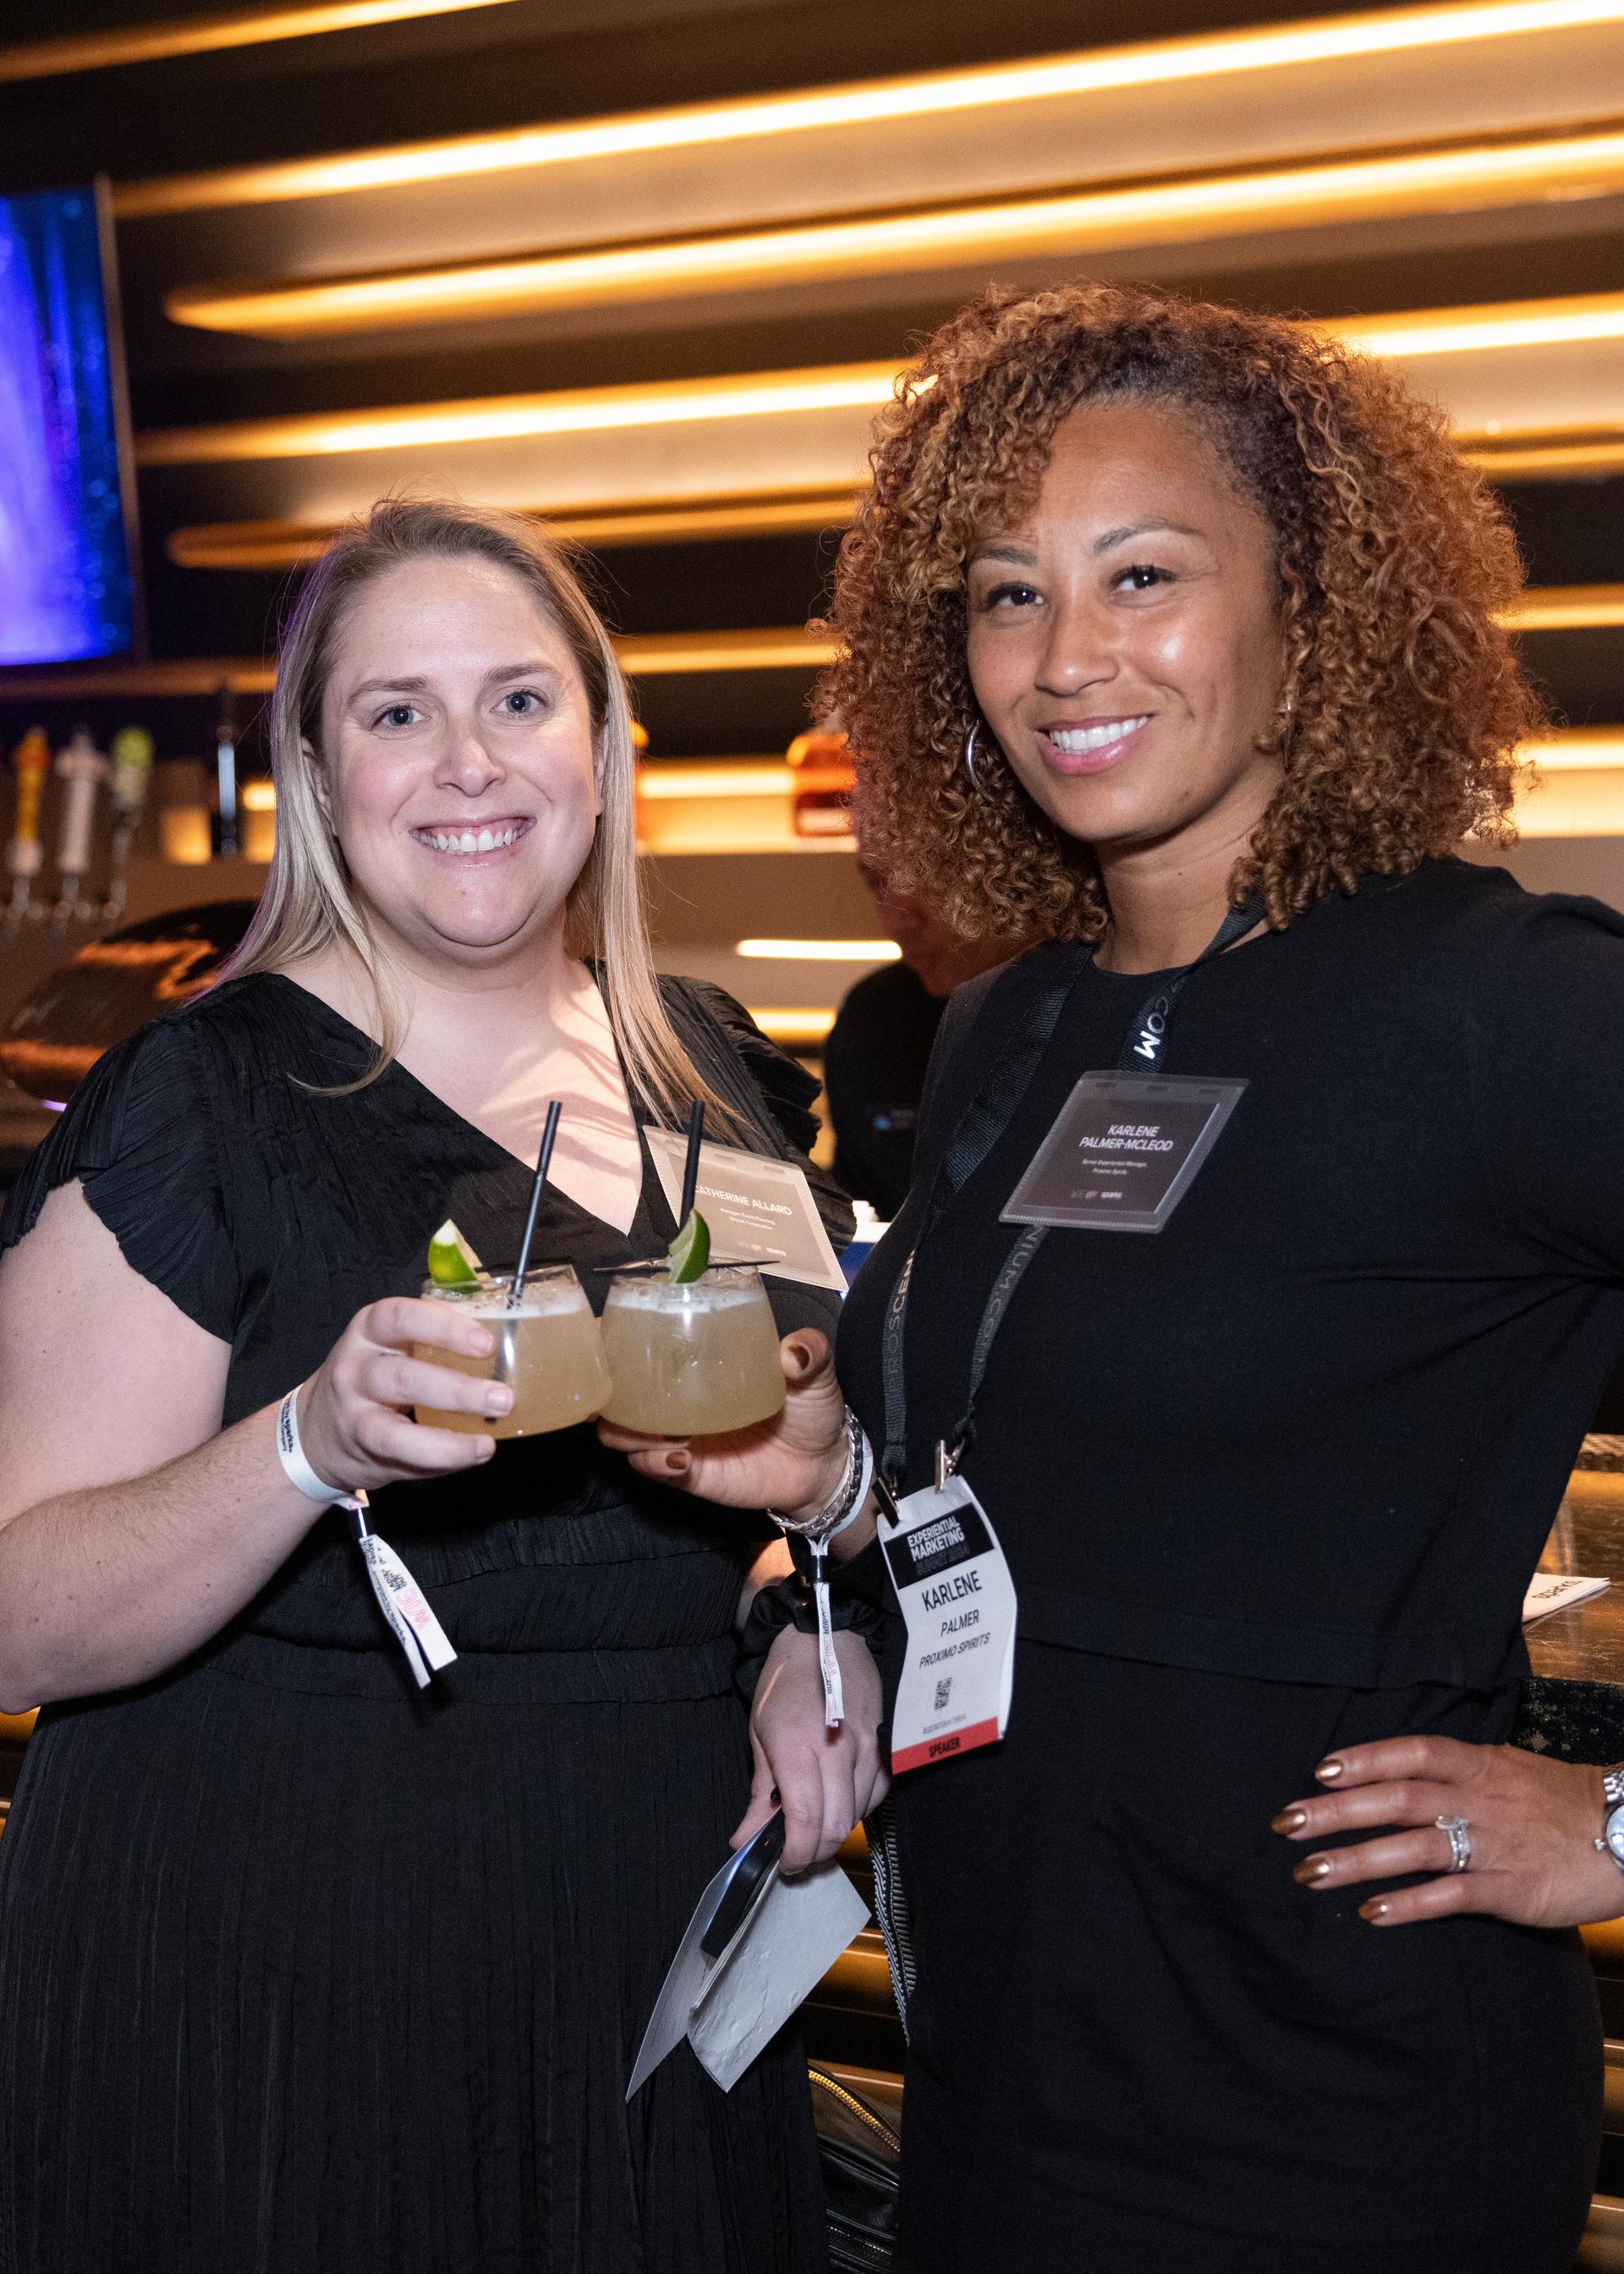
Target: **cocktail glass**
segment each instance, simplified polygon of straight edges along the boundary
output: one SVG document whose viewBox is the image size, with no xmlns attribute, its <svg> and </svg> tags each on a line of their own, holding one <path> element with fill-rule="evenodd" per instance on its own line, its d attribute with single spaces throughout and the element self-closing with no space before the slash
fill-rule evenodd
<svg viewBox="0 0 1624 2274">
<path fill-rule="evenodd" d="M 604 1415 L 622 1427 L 645 1433 L 685 1436 L 711 1434 L 743 1428 L 780 1412 L 786 1398 L 776 1323 L 758 1273 L 752 1266 L 714 1266 L 689 1283 L 632 1270 L 614 1276 L 603 1314 L 604 1349 L 614 1387 Z"/>
<path fill-rule="evenodd" d="M 495 1419 L 417 1406 L 417 1421 L 463 1433 L 506 1438 L 545 1433 L 587 1422 L 604 1412 L 612 1387 L 598 1321 L 572 1267 L 559 1264 L 529 1270 L 519 1302 L 510 1306 L 512 1274 L 482 1274 L 472 1284 L 447 1286 L 426 1280 L 421 1291 L 425 1299 L 455 1304 L 464 1316 L 476 1318 L 494 1336 L 495 1348 L 492 1355 L 478 1359 L 419 1344 L 415 1353 L 420 1359 L 474 1377 L 504 1382 L 515 1391 L 511 1412 Z"/>
</svg>

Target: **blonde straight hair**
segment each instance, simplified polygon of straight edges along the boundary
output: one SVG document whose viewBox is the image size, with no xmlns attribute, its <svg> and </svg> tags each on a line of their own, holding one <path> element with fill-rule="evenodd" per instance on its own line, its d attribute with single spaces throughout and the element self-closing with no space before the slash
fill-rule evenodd
<svg viewBox="0 0 1624 2274">
<path fill-rule="evenodd" d="M 350 949 L 366 975 L 378 1003 L 379 1052 L 362 1085 L 378 1078 L 394 1060 L 405 1034 L 403 1008 L 327 824 L 318 792 L 321 710 L 337 634 L 348 608 L 365 585 L 404 562 L 425 559 L 477 559 L 504 568 L 521 580 L 569 644 L 588 695 L 602 809 L 590 855 L 566 901 L 566 946 L 570 954 L 600 962 L 611 1027 L 635 1094 L 657 1121 L 679 1125 L 695 1097 L 725 1132 L 756 1148 L 736 1113 L 701 1075 L 671 1025 L 652 967 L 636 865 L 634 746 L 629 695 L 613 646 L 561 544 L 521 516 L 447 500 L 386 500 L 336 538 L 307 575 L 284 631 L 272 701 L 270 731 L 277 806 L 276 845 L 266 886 L 244 937 L 220 974 L 221 981 L 282 969 L 336 942 Z"/>
</svg>

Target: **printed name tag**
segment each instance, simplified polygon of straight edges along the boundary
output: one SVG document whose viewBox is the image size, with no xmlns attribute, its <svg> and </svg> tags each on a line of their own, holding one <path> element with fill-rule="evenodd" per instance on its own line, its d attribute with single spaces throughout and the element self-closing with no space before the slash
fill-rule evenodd
<svg viewBox="0 0 1624 2274">
<path fill-rule="evenodd" d="M 996 1742 L 1004 1735 L 1011 1694 L 1016 1617 L 1016 1593 L 1005 1558 L 987 1515 L 966 1480 L 954 1477 L 901 1501 L 897 1528 L 881 1531 L 881 1543 L 908 1631 L 906 1660 L 892 1719 L 891 1767 L 895 1774 Z"/>
<path fill-rule="evenodd" d="M 706 1141 L 701 1149 L 695 1205 L 710 1226 L 713 1254 L 729 1261 L 756 1262 L 764 1275 L 845 1292 L 846 1283 L 823 1227 L 805 1173 L 792 1163 Z M 643 1133 L 664 1192 L 674 1214 L 680 1201 L 686 1142 L 680 1134 L 650 1129 Z"/>
<path fill-rule="evenodd" d="M 1002 1221 L 1015 1224 L 1160 1232 L 1193 1181 L 1246 1086 L 1246 1081 L 1097 1071 L 1082 1076 L 1003 1212 Z"/>
</svg>

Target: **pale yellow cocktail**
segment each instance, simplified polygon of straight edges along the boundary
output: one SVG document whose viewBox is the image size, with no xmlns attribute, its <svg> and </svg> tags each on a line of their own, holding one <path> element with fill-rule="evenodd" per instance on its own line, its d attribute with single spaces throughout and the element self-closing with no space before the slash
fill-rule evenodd
<svg viewBox="0 0 1624 2274">
<path fill-rule="evenodd" d="M 427 1281 L 422 1290 L 425 1299 L 455 1304 L 463 1315 L 476 1317 L 495 1337 L 495 1351 L 483 1359 L 417 1344 L 417 1358 L 473 1377 L 503 1382 L 515 1393 L 512 1412 L 495 1419 L 418 1406 L 416 1419 L 425 1425 L 504 1438 L 546 1433 L 587 1422 L 604 1412 L 612 1389 L 598 1325 L 573 1268 L 550 1265 L 528 1272 L 523 1297 L 515 1307 L 508 1303 L 512 1275 L 486 1275 L 468 1285 L 448 1286 Z"/>
<path fill-rule="evenodd" d="M 723 1265 L 690 1282 L 675 1283 L 661 1276 L 630 1272 L 615 1276 L 603 1314 L 604 1348 L 614 1389 L 604 1414 L 622 1427 L 647 1433 L 685 1436 L 714 1434 L 748 1427 L 781 1411 L 785 1399 L 785 1382 L 774 1318 L 758 1275 L 752 1267 Z"/>
</svg>

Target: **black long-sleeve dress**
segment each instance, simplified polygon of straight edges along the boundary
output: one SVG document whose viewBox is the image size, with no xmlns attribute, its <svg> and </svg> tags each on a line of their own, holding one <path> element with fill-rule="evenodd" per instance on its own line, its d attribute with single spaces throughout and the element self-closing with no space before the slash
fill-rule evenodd
<svg viewBox="0 0 1624 2274">
<path fill-rule="evenodd" d="M 1188 2264 L 1210 2274 L 1568 2274 L 1594 2180 L 1599 2128 L 1599 2023 L 1579 1939 L 1471 1917 L 1380 1931 L 1356 1916 L 1365 1894 L 1302 1889 L 1270 1821 L 1335 1745 L 1418 1731 L 1503 1741 L 1523 1669 L 1519 1606 L 1624 1327 L 1624 919 L 1595 903 L 1527 897 L 1502 873 L 1449 861 L 1339 897 L 1199 970 L 1177 1005 L 1164 1070 L 1250 1084 L 1196 1181 L 1159 1235 L 1054 1231 L 1022 1283 L 995 1345 L 965 1470 L 999 1530 L 1020 1600 L 1012 1713 L 1003 1745 L 904 1777 L 895 1803 L 917 1967 L 906 2104 L 903 2228 L 917 2274 L 1157 2274 Z M 998 1214 L 1082 1071 L 1113 1066 L 1153 982 L 1095 969 L 1079 948 L 1050 945 L 1000 975 L 974 1025 L 949 1020 L 913 1198 L 850 1296 L 838 1346 L 846 1394 L 878 1439 L 883 1318 L 936 1157 L 1042 982 L 1070 959 L 1082 973 L 1043 1061 L 996 1146 L 945 1210 L 916 1261 L 906 1348 L 912 1487 L 964 1409 L 971 1345 L 989 1287 L 1019 1231 Z"/>
<path fill-rule="evenodd" d="M 666 1963 L 748 1796 L 748 1754 L 732 1631 L 748 1524 L 643 1481 L 585 1428 L 505 1444 L 480 1472 L 375 1495 L 375 1521 L 424 1585 L 460 1656 L 425 1696 L 414 1690 L 334 1513 L 213 1645 L 143 1689 L 49 1708 L 31 1741 L 0 1856 L 0 2269 L 6 2274 L 813 2274 L 826 2263 L 805 2074 L 788 2033 L 724 2097 L 682 2044 L 628 2109 L 623 2090 Z M 332 1098 L 299 1085 L 352 1081 L 371 1061 L 365 1038 L 290 981 L 258 976 L 164 1020 L 99 1064 L 13 1196 L 0 1238 L 23 1237 L 50 1186 L 75 1177 L 134 1267 L 232 1349 L 224 1421 L 259 1410 L 311 1372 L 365 1301 L 418 1288 L 428 1235 L 449 1214 L 492 1269 L 514 1260 L 530 1172 L 397 1066 L 357 1095 Z M 669 1009 L 700 1065 L 780 1155 L 806 1145 L 813 1085 L 716 992 L 667 982 Z M 601 1302 L 601 1266 L 659 1252 L 673 1226 L 651 1171 L 627 1237 L 552 1192 L 536 1255 L 572 1262 Z M 775 1285 L 780 1327 L 832 1323 L 834 1298 Z M 838 1241 L 850 1219 L 817 1179 Z"/>
</svg>

